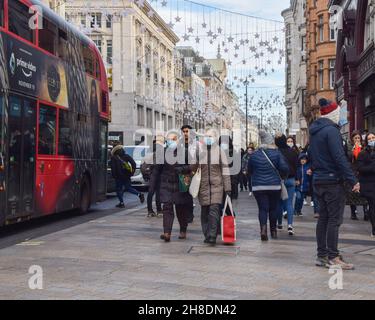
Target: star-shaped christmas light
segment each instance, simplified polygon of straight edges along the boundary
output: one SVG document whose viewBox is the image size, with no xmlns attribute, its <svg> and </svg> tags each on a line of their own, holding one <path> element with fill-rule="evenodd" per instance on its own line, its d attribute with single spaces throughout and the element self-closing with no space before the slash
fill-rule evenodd
<svg viewBox="0 0 375 320">
<path fill-rule="evenodd" d="M 212 36 L 215 41 L 218 37 L 219 36 L 215 34 Z"/>
<path fill-rule="evenodd" d="M 217 31 L 220 35 L 223 31 L 223 30 L 220 26 L 217 30 Z"/>
<path fill-rule="evenodd" d="M 230 66 L 232 65 L 232 61 L 230 60 L 229 59 L 227 63 L 229 67 Z"/>
<path fill-rule="evenodd" d="M 189 33 L 193 33 L 194 31 L 195 30 L 191 27 L 189 27 L 188 30 Z"/>
<path fill-rule="evenodd" d="M 240 57 L 239 56 L 237 52 L 234 56 L 236 58 Z"/>
<path fill-rule="evenodd" d="M 210 29 L 207 33 L 208 36 L 211 37 L 213 36 L 213 31 L 211 30 Z"/>
<path fill-rule="evenodd" d="M 228 39 L 228 41 L 229 43 L 233 43 L 234 39 L 231 35 Z"/>
<path fill-rule="evenodd" d="M 205 28 L 203 29 L 207 28 L 207 23 L 203 22 L 202 24 L 202 28 Z"/>
<path fill-rule="evenodd" d="M 184 41 L 189 41 L 190 36 L 186 34 L 183 36 Z"/>
<path fill-rule="evenodd" d="M 260 34 L 258 33 L 256 33 L 255 36 L 256 39 L 260 38 Z"/>
<path fill-rule="evenodd" d="M 278 40 L 279 40 L 277 36 L 276 35 L 273 39 L 274 42 L 278 42 Z"/>
<path fill-rule="evenodd" d="M 237 44 L 234 46 L 235 50 L 239 50 L 240 48 L 238 44 Z"/>
<path fill-rule="evenodd" d="M 197 36 L 195 39 L 196 43 L 200 43 L 200 38 Z"/>
<path fill-rule="evenodd" d="M 177 22 L 181 22 L 181 20 L 182 18 L 178 16 L 176 17 L 175 18 L 176 23 Z"/>
<path fill-rule="evenodd" d="M 245 66 L 246 64 L 246 60 L 243 60 L 242 62 Z"/>
</svg>

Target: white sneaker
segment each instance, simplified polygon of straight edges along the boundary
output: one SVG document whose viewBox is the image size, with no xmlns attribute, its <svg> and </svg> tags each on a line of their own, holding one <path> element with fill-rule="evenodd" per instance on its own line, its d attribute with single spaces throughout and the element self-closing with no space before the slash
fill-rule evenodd
<svg viewBox="0 0 375 320">
<path fill-rule="evenodd" d="M 305 199 L 303 204 L 306 206 L 307 205 L 307 201 Z"/>
<path fill-rule="evenodd" d="M 283 214 L 283 218 L 286 219 L 287 219 L 287 212 L 284 212 Z"/>
<path fill-rule="evenodd" d="M 252 196 L 252 192 L 249 192 L 249 197 L 251 197 Z"/>
<path fill-rule="evenodd" d="M 375 238 L 375 234 L 373 233 L 371 233 L 371 238 Z"/>
<path fill-rule="evenodd" d="M 292 225 L 288 225 L 288 234 L 291 236 L 295 235 L 294 234 L 294 230 Z"/>
<path fill-rule="evenodd" d="M 314 207 L 314 203 L 315 202 L 311 201 L 310 206 L 313 207 Z"/>
</svg>

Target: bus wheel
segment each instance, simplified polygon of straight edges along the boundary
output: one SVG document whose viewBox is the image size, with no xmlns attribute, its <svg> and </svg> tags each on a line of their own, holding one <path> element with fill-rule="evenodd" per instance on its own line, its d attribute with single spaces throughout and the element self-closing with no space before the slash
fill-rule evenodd
<svg viewBox="0 0 375 320">
<path fill-rule="evenodd" d="M 91 198 L 90 183 L 86 176 L 81 184 L 81 188 L 80 205 L 79 210 L 80 214 L 86 214 L 88 211 L 90 207 L 91 203 Z"/>
</svg>

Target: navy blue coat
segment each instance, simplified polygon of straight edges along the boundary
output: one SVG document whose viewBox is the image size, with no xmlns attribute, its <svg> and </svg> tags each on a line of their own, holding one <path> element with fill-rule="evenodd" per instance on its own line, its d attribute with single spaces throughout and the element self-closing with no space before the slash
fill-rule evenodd
<svg viewBox="0 0 375 320">
<path fill-rule="evenodd" d="M 352 170 L 351 166 L 345 154 L 343 140 L 341 136 L 339 126 L 329 119 L 321 118 L 312 123 L 310 127 L 310 146 L 308 152 L 314 174 L 313 180 L 314 184 L 325 184 L 340 183 L 347 180 L 353 187 L 358 181 Z"/>
<path fill-rule="evenodd" d="M 248 168 L 248 172 L 252 178 L 252 184 L 254 192 L 258 191 L 269 190 L 281 190 L 281 181 L 278 175 L 264 155 L 261 150 L 257 150 L 256 152 L 249 157 Z M 274 165 L 279 171 L 282 178 L 288 177 L 289 167 L 284 157 L 278 149 L 266 149 L 264 150 Z"/>
</svg>

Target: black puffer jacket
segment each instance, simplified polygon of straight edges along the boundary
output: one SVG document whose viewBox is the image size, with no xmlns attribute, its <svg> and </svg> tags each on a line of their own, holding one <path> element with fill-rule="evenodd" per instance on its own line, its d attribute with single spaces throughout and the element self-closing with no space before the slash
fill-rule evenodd
<svg viewBox="0 0 375 320">
<path fill-rule="evenodd" d="M 287 139 L 285 135 L 281 135 L 283 136 L 278 137 L 275 139 L 275 143 L 281 153 L 284 157 L 288 164 L 289 168 L 289 172 L 288 179 L 295 178 L 297 173 L 298 164 L 298 160 L 299 154 L 294 150 L 287 145 Z"/>
<path fill-rule="evenodd" d="M 154 191 L 157 185 L 157 181 L 160 180 L 160 199 L 161 203 L 186 204 L 191 204 L 193 200 L 189 192 L 179 192 L 179 174 L 190 174 L 192 170 L 190 165 L 180 164 L 168 164 L 166 160 L 163 164 L 156 164 L 153 168 L 151 176 L 150 185 L 150 192 Z"/>
<path fill-rule="evenodd" d="M 363 150 L 360 154 L 356 163 L 356 168 L 359 173 L 359 179 L 361 187 L 361 194 L 366 197 L 375 198 L 375 149 L 372 149 L 368 147 Z"/>
<path fill-rule="evenodd" d="M 130 180 L 131 177 L 134 173 L 136 169 L 136 164 L 134 160 L 131 156 L 120 151 L 116 152 L 114 156 L 112 156 L 110 164 L 111 168 L 111 172 L 114 179 L 126 180 Z M 125 170 L 123 164 L 124 162 L 128 162 L 132 167 L 132 172 Z"/>
</svg>

